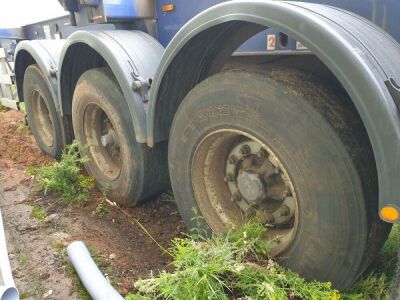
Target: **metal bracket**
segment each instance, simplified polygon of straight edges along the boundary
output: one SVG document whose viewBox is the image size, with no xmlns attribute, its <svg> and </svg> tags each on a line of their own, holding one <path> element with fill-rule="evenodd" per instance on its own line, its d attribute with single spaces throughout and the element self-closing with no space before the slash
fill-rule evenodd
<svg viewBox="0 0 400 300">
<path fill-rule="evenodd" d="M 128 61 L 128 62 L 132 69 L 131 75 L 133 79 L 132 85 L 132 89 L 135 91 L 140 93 L 143 102 L 146 103 L 149 101 L 149 95 L 150 83 L 139 75 L 137 68 L 132 61 Z"/>
<path fill-rule="evenodd" d="M 49 73 L 51 76 L 56 78 L 57 76 L 58 69 L 57 66 L 51 65 L 50 70 L 49 68 Z"/>
<path fill-rule="evenodd" d="M 386 85 L 397 107 L 400 112 L 400 85 L 396 82 L 394 78 L 389 78 L 389 79 L 385 81 L 385 85 Z"/>
</svg>

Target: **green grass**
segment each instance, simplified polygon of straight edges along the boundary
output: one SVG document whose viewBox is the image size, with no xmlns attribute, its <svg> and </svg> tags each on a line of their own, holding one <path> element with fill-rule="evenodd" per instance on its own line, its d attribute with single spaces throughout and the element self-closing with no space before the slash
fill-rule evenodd
<svg viewBox="0 0 400 300">
<path fill-rule="evenodd" d="M 25 134 L 30 133 L 30 128 L 26 125 L 24 121 L 20 121 L 16 130 L 18 133 Z"/>
<path fill-rule="evenodd" d="M 253 220 L 246 224 L 236 232 L 230 232 L 225 236 L 214 236 L 210 238 L 202 238 L 204 232 L 196 232 L 186 238 L 176 238 L 168 252 L 172 257 L 174 272 L 168 272 L 164 271 L 157 275 L 151 274 L 150 278 L 138 280 L 134 285 L 139 292 L 125 296 L 127 300 L 172 299 L 232 299 L 241 297 L 245 299 L 350 299 L 355 300 L 390 299 L 393 281 L 396 277 L 398 258 L 398 252 L 400 248 L 400 225 L 394 225 L 388 239 L 378 257 L 363 277 L 347 293 L 340 293 L 331 287 L 331 283 L 323 283 L 315 281 L 307 282 L 297 274 L 280 266 L 265 256 L 269 249 L 269 245 L 262 241 L 261 237 L 266 230 L 264 226 Z"/>
<path fill-rule="evenodd" d="M 85 203 L 89 200 L 89 191 L 94 185 L 94 179 L 95 178 L 81 174 L 81 165 L 89 159 L 82 155 L 77 143 L 75 142 L 67 147 L 62 155 L 61 160 L 50 165 L 37 168 L 27 168 L 27 172 L 32 175 L 34 175 L 40 190 L 44 191 L 45 194 L 50 191 L 54 192 L 71 204 L 76 204 L 81 205 Z"/>
<path fill-rule="evenodd" d="M 96 214 L 100 216 L 103 216 L 109 213 L 110 213 L 111 209 L 110 211 L 109 205 L 108 207 L 104 199 L 103 199 L 96 205 L 95 212 Z"/>
<path fill-rule="evenodd" d="M 374 263 L 370 267 L 364 276 L 354 285 L 350 291 L 343 295 L 343 299 L 389 299 L 392 288 L 392 284 L 396 276 L 398 260 L 398 251 L 400 251 L 400 225 L 394 225 L 388 239 Z"/>
<path fill-rule="evenodd" d="M 30 259 L 27 255 L 23 254 L 19 256 L 18 262 L 20 266 L 25 267 L 30 264 Z"/>
<path fill-rule="evenodd" d="M 339 299 L 339 292 L 333 289 L 330 283 L 307 282 L 297 274 L 285 269 L 263 255 L 268 251 L 270 245 L 263 242 L 261 238 L 265 231 L 265 226 L 256 221 L 251 221 L 234 233 L 230 232 L 225 236 L 215 236 L 207 239 L 197 235 L 191 237 L 174 239 L 168 252 L 172 255 L 174 272 L 162 272 L 156 276 L 152 275 L 147 279 L 138 280 L 135 285 L 139 293 L 129 295 L 125 298 L 129 300 L 146 299 L 229 299 L 243 297 L 247 297 L 254 300 L 259 299 L 305 299 Z"/>
<path fill-rule="evenodd" d="M 21 299 L 25 299 L 31 296 L 29 291 L 19 291 L 19 298 Z"/>
<path fill-rule="evenodd" d="M 19 106 L 20 111 L 25 112 L 26 112 L 26 109 L 25 102 L 21 102 L 20 101 Z"/>
<path fill-rule="evenodd" d="M 47 215 L 47 213 L 43 210 L 35 206 L 33 206 L 32 209 L 32 215 L 35 219 L 42 220 L 46 219 Z"/>
<path fill-rule="evenodd" d="M 63 243 L 57 242 L 53 244 L 53 247 L 56 252 L 61 255 L 64 253 L 65 247 Z"/>
<path fill-rule="evenodd" d="M 5 111 L 7 109 L 0 101 L 0 112 Z"/>
</svg>

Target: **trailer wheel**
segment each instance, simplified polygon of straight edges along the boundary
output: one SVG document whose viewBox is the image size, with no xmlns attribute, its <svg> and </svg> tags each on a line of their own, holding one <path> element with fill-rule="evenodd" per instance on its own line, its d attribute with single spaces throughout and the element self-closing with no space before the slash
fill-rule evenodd
<svg viewBox="0 0 400 300">
<path fill-rule="evenodd" d="M 39 148 L 46 154 L 54 158 L 58 159 L 61 157 L 62 149 L 68 141 L 63 130 L 63 123 L 60 115 L 56 110 L 55 104 L 45 77 L 37 65 L 31 65 L 25 70 L 23 85 L 23 92 L 28 122 Z"/>
<path fill-rule="evenodd" d="M 380 221 L 377 212 L 377 178 L 372 150 L 364 128 L 350 101 L 340 91 L 332 90 L 307 76 L 292 70 L 277 69 L 267 71 L 250 69 L 223 72 L 207 79 L 194 88 L 181 103 L 172 125 L 169 146 L 169 165 L 171 181 L 175 197 L 182 216 L 189 228 L 196 225 L 192 223 L 194 207 L 203 217 L 207 228 L 221 233 L 232 227 L 236 227 L 249 218 L 257 215 L 268 227 L 266 239 L 276 239 L 271 252 L 281 263 L 308 278 L 332 282 L 336 288 L 346 289 L 358 278 L 378 252 L 387 236 L 391 226 Z"/>
<path fill-rule="evenodd" d="M 119 86 L 111 71 L 107 68 L 90 69 L 81 75 L 74 92 L 72 108 L 72 118 L 75 137 L 83 147 L 84 153 L 90 159 L 85 165 L 86 169 L 97 181 L 101 188 L 107 192 L 109 197 L 122 204 L 135 205 L 151 197 L 159 194 L 169 187 L 169 178 L 167 168 L 167 148 L 165 143 L 156 145 L 152 150 L 145 145 L 136 142 L 129 109 Z"/>
</svg>

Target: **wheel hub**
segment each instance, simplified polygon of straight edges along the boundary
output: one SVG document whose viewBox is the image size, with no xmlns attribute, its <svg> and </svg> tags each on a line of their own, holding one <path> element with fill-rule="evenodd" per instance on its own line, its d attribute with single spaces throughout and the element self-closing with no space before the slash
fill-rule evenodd
<svg viewBox="0 0 400 300">
<path fill-rule="evenodd" d="M 122 168 L 120 145 L 118 134 L 118 132 L 104 110 L 99 106 L 95 104 L 91 104 L 85 109 L 84 120 L 84 128 L 86 139 L 86 144 L 89 145 L 90 156 L 96 166 L 99 170 L 108 180 L 113 181 L 117 179 L 120 175 Z"/>
<path fill-rule="evenodd" d="M 247 217 L 257 215 L 266 223 L 274 225 L 280 225 L 289 223 L 293 216 L 295 208 L 294 200 L 291 196 L 290 188 L 277 158 L 271 154 L 258 143 L 252 140 L 244 140 L 233 147 L 228 156 L 226 164 L 226 173 L 225 180 L 232 195 L 231 200 L 236 203 Z"/>
<path fill-rule="evenodd" d="M 32 101 L 32 116 L 34 120 L 35 126 L 39 132 L 42 142 L 48 147 L 52 147 L 54 144 L 54 126 L 51 119 L 49 110 L 44 99 L 42 94 L 38 90 L 34 90 L 31 95 Z"/>
<path fill-rule="evenodd" d="M 251 172 L 245 171 L 241 171 L 237 178 L 237 184 L 239 191 L 242 196 L 246 200 L 251 203 L 257 204 L 265 199 L 266 195 L 265 191 L 264 184 L 259 174 Z"/>
<path fill-rule="evenodd" d="M 272 242 L 271 255 L 275 255 L 288 247 L 296 235 L 298 223 L 298 203 L 294 186 L 285 167 L 269 146 L 246 132 L 234 129 L 220 129 L 208 134 L 199 144 L 193 157 L 192 174 L 192 185 L 198 207 L 207 224 L 216 232 L 225 232 L 230 228 L 237 228 L 251 217 L 255 216 L 269 228 L 265 233 L 265 239 Z"/>
<path fill-rule="evenodd" d="M 110 129 L 106 134 L 101 137 L 101 143 L 104 147 L 111 146 L 116 146 L 117 144 L 117 137 L 115 131 L 112 129 Z"/>
</svg>

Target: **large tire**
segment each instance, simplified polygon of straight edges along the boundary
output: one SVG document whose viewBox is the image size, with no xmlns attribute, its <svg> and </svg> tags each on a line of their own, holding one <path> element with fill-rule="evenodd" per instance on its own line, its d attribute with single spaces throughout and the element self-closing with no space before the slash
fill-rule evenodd
<svg viewBox="0 0 400 300">
<path fill-rule="evenodd" d="M 116 79 L 108 68 L 98 68 L 86 71 L 80 78 L 74 92 L 72 107 L 72 114 L 73 126 L 76 140 L 83 146 L 84 152 L 90 159 L 85 165 L 87 172 L 95 178 L 102 189 L 114 200 L 125 205 L 132 206 L 161 193 L 169 187 L 169 178 L 167 168 L 167 147 L 166 143 L 157 144 L 152 150 L 145 145 L 136 142 L 134 130 L 128 106 Z M 112 134 L 117 143 L 102 144 L 101 135 L 105 136 L 105 131 Z M 109 128 L 102 128 L 104 121 Z"/>
<path fill-rule="evenodd" d="M 48 81 L 38 66 L 34 64 L 29 66 L 24 73 L 23 90 L 24 99 L 28 122 L 39 148 L 46 154 L 54 158 L 59 159 L 65 146 L 71 142 L 72 138 L 68 120 L 64 120 L 56 109 L 54 100 L 51 93 Z"/>
<path fill-rule="evenodd" d="M 297 199 L 297 206 L 291 220 L 284 227 L 288 235 L 281 246 L 277 245 L 275 255 L 282 264 L 301 274 L 306 278 L 332 282 L 335 287 L 343 290 L 349 287 L 358 279 L 382 246 L 391 227 L 380 220 L 377 213 L 378 205 L 377 175 L 371 146 L 364 128 L 351 102 L 342 91 L 330 89 L 309 76 L 293 70 L 277 69 L 266 70 L 251 69 L 222 72 L 207 79 L 194 88 L 185 98 L 177 111 L 171 130 L 169 146 L 169 167 L 172 186 L 181 215 L 189 228 L 196 225 L 192 221 L 194 208 L 203 216 L 208 226 L 215 231 L 223 230 L 221 226 L 226 218 L 230 223 L 235 217 L 233 203 L 229 206 L 223 198 L 231 198 L 228 182 L 234 179 L 225 177 L 225 166 L 239 160 L 227 161 L 228 154 L 225 144 L 231 143 L 233 148 L 244 139 L 257 141 L 268 149 L 281 164 L 278 168 L 283 179 L 290 178 L 289 183 L 283 186 L 292 186 L 289 197 Z M 236 177 L 240 192 L 239 199 L 232 197 L 236 202 L 252 196 L 251 191 L 240 190 L 240 180 L 252 187 L 257 187 L 250 180 L 255 178 L 250 176 L 245 181 Z M 236 134 L 240 140 L 233 140 Z"/>
</svg>

